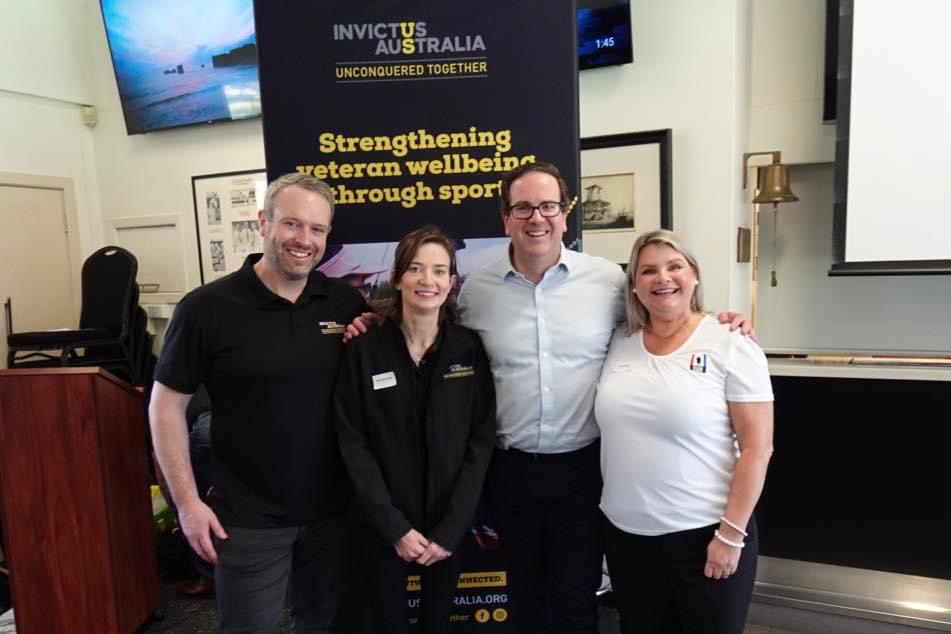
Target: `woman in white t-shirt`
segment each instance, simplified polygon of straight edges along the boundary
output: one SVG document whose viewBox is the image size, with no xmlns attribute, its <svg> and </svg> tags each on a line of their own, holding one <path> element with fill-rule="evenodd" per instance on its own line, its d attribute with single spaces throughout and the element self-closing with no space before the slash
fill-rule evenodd
<svg viewBox="0 0 951 634">
<path fill-rule="evenodd" d="M 627 321 L 614 334 L 598 387 L 595 413 L 602 435 L 601 458 L 604 487 L 600 506 L 604 514 L 608 566 L 624 632 L 704 632 L 727 634 L 743 632 L 755 577 L 757 546 L 753 509 L 761 493 L 772 448 L 773 397 L 765 354 L 754 342 L 702 312 L 699 264 L 669 231 L 661 230 L 640 235 L 633 248 L 627 274 Z"/>
</svg>

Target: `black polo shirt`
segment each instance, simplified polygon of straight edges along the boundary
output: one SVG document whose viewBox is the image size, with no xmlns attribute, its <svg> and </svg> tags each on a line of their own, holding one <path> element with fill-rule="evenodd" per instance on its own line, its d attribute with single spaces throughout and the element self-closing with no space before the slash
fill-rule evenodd
<svg viewBox="0 0 951 634">
<path fill-rule="evenodd" d="M 262 255 L 249 255 L 241 270 L 189 292 L 179 303 L 169 325 L 154 379 L 178 392 L 193 393 L 202 382 L 207 386 L 214 412 L 211 429 L 216 513 L 227 526 L 272 527 L 302 524 L 339 513 L 346 505 L 350 490 L 340 458 L 332 417 L 332 395 L 342 348 L 342 328 L 367 307 L 361 295 L 349 286 L 314 271 L 298 301 L 292 303 L 271 292 L 261 281 L 252 267 Z"/>
</svg>

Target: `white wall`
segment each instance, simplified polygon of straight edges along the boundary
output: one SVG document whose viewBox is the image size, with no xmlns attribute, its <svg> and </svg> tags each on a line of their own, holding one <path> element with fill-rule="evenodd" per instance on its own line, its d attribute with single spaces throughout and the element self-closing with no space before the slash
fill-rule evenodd
<svg viewBox="0 0 951 634">
<path fill-rule="evenodd" d="M 88 65 L 84 45 L 86 35 L 85 14 L 88 10 L 84 1 L 68 0 L 4 0 L 0 5 L 0 66 L 0 86 L 3 90 L 79 103 L 91 103 L 93 98 L 87 70 Z"/>
<path fill-rule="evenodd" d="M 810 161 L 831 159 L 831 136 L 807 110 L 821 105 L 821 56 L 824 27 L 823 0 L 679 0 L 640 0 L 631 4 L 635 55 L 632 65 L 581 72 L 581 133 L 588 136 L 662 128 L 673 128 L 673 226 L 694 248 L 703 266 L 707 306 L 717 309 L 734 308 L 748 313 L 749 265 L 734 263 L 736 226 L 749 225 L 749 194 L 741 190 L 740 154 L 763 144 L 783 143 L 784 159 Z M 0 70 L 0 113 L 8 114 L 0 126 L 0 169 L 76 177 L 80 214 L 88 224 L 82 246 L 85 253 L 108 241 L 115 219 L 133 216 L 176 217 L 182 238 L 181 248 L 167 257 L 182 258 L 188 288 L 200 282 L 190 177 L 200 174 L 261 168 L 265 164 L 260 121 L 243 121 L 133 136 L 126 134 L 97 0 L 13 0 L 15 11 L 6 3 L 0 13 L 0 42 L 6 42 L 7 60 L 22 57 L 22 49 L 43 50 L 42 63 Z M 3 89 L 60 95 L 59 100 L 94 103 L 100 124 L 92 131 L 68 120 L 79 107 L 57 101 L 46 104 Z M 782 62 L 795 80 L 792 84 L 770 83 L 769 61 Z M 785 136 L 775 140 L 761 131 L 774 129 L 772 121 Z"/>
<path fill-rule="evenodd" d="M 787 164 L 830 162 L 834 159 L 835 125 L 822 123 L 823 109 L 825 37 L 825 0 L 756 0 L 752 3 L 751 20 L 751 50 L 748 56 L 749 100 L 749 136 L 745 152 L 781 150 L 783 162 Z M 742 205 L 737 217 L 738 226 L 753 227 L 752 187 L 741 192 Z M 768 278 L 761 277 L 757 290 L 760 302 L 768 284 Z M 765 165 L 770 157 L 760 156 L 751 158 L 751 165 Z M 751 280 L 747 285 L 749 298 L 753 292 Z M 757 321 L 765 327 L 766 319 L 761 316 Z M 749 176 L 755 179 L 755 170 L 751 168 Z"/>
<path fill-rule="evenodd" d="M 757 325 L 760 339 L 767 351 L 794 353 L 908 353 L 948 355 L 951 350 L 951 276 L 889 276 L 829 277 L 827 273 L 832 261 L 832 164 L 794 165 L 790 171 L 790 183 L 801 202 L 779 205 L 776 247 L 777 287 L 770 287 L 769 282 L 774 252 L 772 245 L 773 214 L 770 206 L 763 206 L 761 224 L 763 228 Z"/>
<path fill-rule="evenodd" d="M 77 211 L 80 219 L 79 236 L 81 254 L 86 255 L 102 245 L 102 228 L 95 168 L 95 151 L 92 132 L 81 124 L 80 104 L 93 102 L 88 61 L 85 50 L 86 17 L 76 0 L 45 0 L 41 3 L 24 0 L 11 0 L 0 4 L 0 67 L 0 171 L 71 178 L 75 183 Z"/>
<path fill-rule="evenodd" d="M 631 3 L 635 63 L 629 65 L 581 72 L 581 136 L 592 136 L 672 127 L 673 228 L 692 246 L 702 266 L 706 304 L 711 309 L 725 309 L 731 306 L 749 312 L 745 305 L 750 267 L 734 264 L 736 218 L 744 211 L 739 193 L 740 157 L 746 145 L 748 98 L 747 64 L 749 41 L 749 0 L 641 0 Z M 743 289 L 734 297 L 736 287 Z"/>
<path fill-rule="evenodd" d="M 751 107 L 749 151 L 781 151 L 786 164 L 829 162 L 834 160 L 835 125 L 822 123 L 823 105 L 825 14 L 825 0 L 755 0 L 752 6 Z M 760 158 L 756 164 L 769 162 Z"/>
</svg>

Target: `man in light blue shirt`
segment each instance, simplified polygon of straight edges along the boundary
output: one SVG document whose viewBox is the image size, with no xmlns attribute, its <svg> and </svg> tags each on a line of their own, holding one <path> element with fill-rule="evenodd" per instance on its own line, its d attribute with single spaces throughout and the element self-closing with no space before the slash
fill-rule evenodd
<svg viewBox="0 0 951 634">
<path fill-rule="evenodd" d="M 624 315 L 623 293 L 625 277 L 619 266 L 604 259 L 569 250 L 559 243 L 555 263 L 536 284 L 516 269 L 508 255 L 490 266 L 469 275 L 458 299 L 464 324 L 478 331 L 491 356 L 491 365 L 498 395 L 497 416 L 497 443 L 500 448 L 547 454 L 575 451 L 588 446 L 600 436 L 593 414 L 595 391 L 612 332 Z"/>
<path fill-rule="evenodd" d="M 597 632 L 596 592 L 601 580 L 602 542 L 598 503 L 602 486 L 599 463 L 599 433 L 593 414 L 595 390 L 613 329 L 623 318 L 624 275 L 619 266 L 606 260 L 566 249 L 561 242 L 566 228 L 568 189 L 555 165 L 536 163 L 520 167 L 502 178 L 502 219 L 511 243 L 508 255 L 497 263 L 469 275 L 458 297 L 463 324 L 479 332 L 489 356 L 497 390 L 497 448 L 486 484 L 487 499 L 507 557 L 513 598 L 512 611 L 521 632 L 541 632 L 547 604 L 555 620 L 556 632 Z"/>
</svg>

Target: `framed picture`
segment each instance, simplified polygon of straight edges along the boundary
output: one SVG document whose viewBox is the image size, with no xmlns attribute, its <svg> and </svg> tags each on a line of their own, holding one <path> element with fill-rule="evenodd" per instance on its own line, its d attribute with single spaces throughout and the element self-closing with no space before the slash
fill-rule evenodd
<svg viewBox="0 0 951 634">
<path fill-rule="evenodd" d="M 578 210 L 582 215 L 582 244 L 585 252 L 601 256 L 622 264 L 627 262 L 634 239 L 641 233 L 659 228 L 672 229 L 671 190 L 671 129 L 582 138 L 581 143 L 581 192 Z"/>
<path fill-rule="evenodd" d="M 266 170 L 259 170 L 192 176 L 193 197 L 201 277 L 202 284 L 217 279 L 240 268 L 247 254 L 262 251 L 261 239 L 257 214 L 263 200 L 267 185 Z"/>
<path fill-rule="evenodd" d="M 616 231 L 631 233 L 635 231 L 634 182 L 634 173 L 623 173 L 581 177 L 583 196 L 581 206 L 583 232 L 599 231 L 597 232 Z"/>
</svg>

